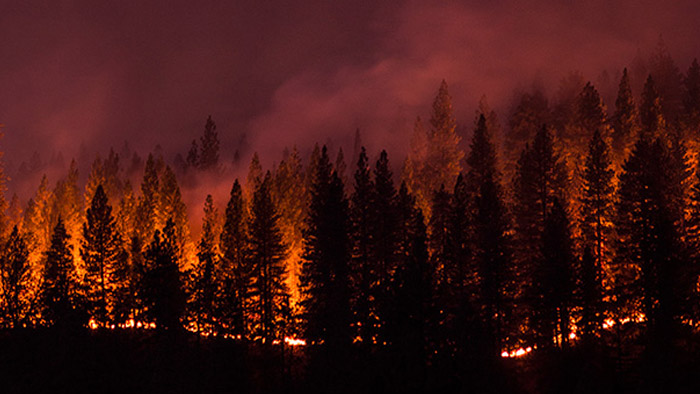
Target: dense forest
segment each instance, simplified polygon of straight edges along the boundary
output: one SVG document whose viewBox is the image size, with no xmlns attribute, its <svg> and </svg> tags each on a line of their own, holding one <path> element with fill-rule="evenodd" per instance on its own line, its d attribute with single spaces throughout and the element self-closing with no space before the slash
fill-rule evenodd
<svg viewBox="0 0 700 394">
<path fill-rule="evenodd" d="M 28 204 L 0 199 L 0 291 L 1 360 L 16 376 L 29 377 L 28 366 L 55 371 L 46 387 L 56 387 L 83 376 L 58 360 L 78 368 L 104 362 L 107 369 L 129 371 L 134 387 L 164 387 L 164 380 L 198 376 L 195 384 L 171 387 L 176 391 L 204 387 L 257 392 L 295 390 L 399 391 L 416 390 L 547 392 L 661 391 L 675 383 L 692 392 L 700 383 L 690 378 L 700 370 L 700 169 L 700 67 L 696 60 L 682 73 L 669 56 L 661 54 L 645 81 L 632 81 L 627 69 L 622 72 L 615 102 L 606 104 L 594 85 L 580 77 L 567 80 L 568 95 L 561 95 L 553 104 L 539 91 L 524 93 L 509 117 L 499 117 L 482 98 L 465 153 L 446 81 L 439 85 L 428 121 L 416 120 L 408 156 L 392 165 L 388 151 L 366 152 L 358 134 L 352 157 L 317 145 L 307 158 L 292 147 L 273 168 L 264 169 L 254 154 L 246 179 L 232 179 L 228 202 L 219 206 L 209 195 L 204 202 L 202 223 L 190 223 L 178 181 L 220 173 L 219 146 L 215 123 L 210 117 L 189 151 L 169 163 L 156 151 L 143 160 L 114 153 L 95 159 L 84 186 L 79 182 L 78 163 L 73 161 L 67 174 L 53 183 L 45 176 Z M 120 381 L 97 373 L 89 382 Z M 39 384 L 22 382 L 17 390 Z"/>
</svg>

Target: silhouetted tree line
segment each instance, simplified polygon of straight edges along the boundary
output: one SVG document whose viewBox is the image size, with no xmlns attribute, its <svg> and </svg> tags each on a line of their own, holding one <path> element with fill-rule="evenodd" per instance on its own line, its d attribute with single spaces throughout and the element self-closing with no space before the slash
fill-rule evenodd
<svg viewBox="0 0 700 394">
<path fill-rule="evenodd" d="M 403 354 L 409 369 L 419 376 L 423 367 L 457 360 L 468 363 L 527 346 L 542 351 L 557 348 L 615 346 L 621 354 L 634 341 L 666 347 L 696 331 L 699 311 L 700 181 L 696 155 L 700 150 L 700 68 L 695 60 L 679 84 L 682 98 L 673 105 L 665 100 L 651 75 L 645 81 L 639 105 L 635 104 L 627 69 L 622 73 L 614 111 L 608 111 L 593 84 L 585 83 L 569 104 L 551 109 L 541 93 L 524 94 L 510 117 L 509 130 L 502 136 L 498 119 L 483 99 L 474 124 L 468 154 L 462 151 L 447 85 L 443 80 L 434 102 L 428 128 L 418 119 L 401 178 L 394 177 L 386 150 L 372 164 L 362 144 L 353 157 L 352 173 L 347 175 L 342 150 L 333 162 L 326 146 L 316 146 L 305 168 L 295 148 L 273 171 L 264 171 L 255 155 L 244 187 L 236 179 L 221 215 L 210 195 L 206 198 L 200 240 L 194 244 L 175 173 L 158 155 L 147 158 L 138 197 L 133 191 L 115 153 L 94 162 L 83 199 L 78 190 L 76 164 L 51 191 L 46 177 L 22 214 L 9 210 L 2 223 L 3 245 L 0 257 L 0 324 L 6 329 L 51 326 L 68 330 L 90 328 L 180 330 L 270 344 L 297 336 L 335 356 L 356 348 L 369 353 L 386 350 Z M 213 121 L 209 118 L 199 145 L 195 141 L 185 164 L 208 172 L 218 165 L 218 142 Z M 499 158 L 495 139 L 504 144 Z"/>
</svg>

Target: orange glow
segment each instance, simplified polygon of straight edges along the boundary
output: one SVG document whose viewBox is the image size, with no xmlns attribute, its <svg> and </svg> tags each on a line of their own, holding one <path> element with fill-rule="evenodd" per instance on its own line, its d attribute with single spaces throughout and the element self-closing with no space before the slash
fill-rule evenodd
<svg viewBox="0 0 700 394">
<path fill-rule="evenodd" d="M 285 337 L 284 339 L 285 343 L 289 346 L 306 346 L 306 342 L 305 340 L 291 337 Z"/>
<path fill-rule="evenodd" d="M 522 357 L 532 352 L 533 348 L 529 346 L 525 348 L 520 348 L 509 352 L 505 350 L 501 353 L 501 357 L 506 358 L 517 358 Z"/>
</svg>

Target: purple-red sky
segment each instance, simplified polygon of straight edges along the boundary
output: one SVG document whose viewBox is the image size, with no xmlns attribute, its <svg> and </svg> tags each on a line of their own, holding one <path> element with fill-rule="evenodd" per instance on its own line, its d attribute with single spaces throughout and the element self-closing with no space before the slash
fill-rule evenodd
<svg viewBox="0 0 700 394">
<path fill-rule="evenodd" d="M 222 146 L 222 160 L 229 161 L 243 132 L 254 150 L 262 152 L 265 166 L 278 159 L 284 145 L 306 147 L 315 141 L 348 144 L 356 128 L 362 129 L 364 141 L 375 149 L 385 148 L 404 153 L 416 114 L 427 118 L 429 105 L 442 78 L 449 82 L 459 122 L 470 125 L 478 100 L 484 93 L 500 114 L 508 110 L 514 88 L 529 88 L 534 82 L 550 89 L 569 71 L 578 70 L 596 83 L 604 69 L 609 71 L 613 86 L 622 67 L 629 65 L 637 53 L 652 50 L 661 34 L 681 70 L 685 71 L 693 57 L 700 55 L 700 7 L 695 0 L 656 2 L 637 0 L 615 1 L 524 1 L 328 1 L 318 0 L 289 2 L 252 0 L 220 1 L 0 1 L 0 122 L 6 126 L 0 147 L 15 166 L 37 150 L 45 157 L 60 149 L 67 159 L 77 154 L 81 142 L 90 150 L 103 152 L 111 145 L 120 147 L 125 139 L 144 154 L 160 143 L 168 159 L 188 149 L 190 141 L 201 134 L 206 116 L 211 114 L 217 123 Z"/>
</svg>

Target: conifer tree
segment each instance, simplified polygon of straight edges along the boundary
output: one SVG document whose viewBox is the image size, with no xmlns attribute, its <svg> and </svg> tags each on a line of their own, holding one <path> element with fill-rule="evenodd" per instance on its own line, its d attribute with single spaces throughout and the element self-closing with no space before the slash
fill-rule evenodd
<svg viewBox="0 0 700 394">
<path fill-rule="evenodd" d="M 199 168 L 200 162 L 200 156 L 199 147 L 195 138 L 194 140 L 193 138 L 190 149 L 188 152 L 186 159 L 186 164 L 188 168 L 196 169 Z"/>
<path fill-rule="evenodd" d="M 166 166 L 161 179 L 158 205 L 160 208 L 156 217 L 157 222 L 159 226 L 163 225 L 169 219 L 173 219 L 175 240 L 182 257 L 188 261 L 194 261 L 195 248 L 190 238 L 190 234 L 189 221 L 187 215 L 187 208 L 183 200 L 177 180 L 176 175 L 169 166 Z"/>
<path fill-rule="evenodd" d="M 263 172 L 259 157 L 257 152 L 255 152 L 252 157 L 247 176 L 246 181 L 246 192 L 245 197 L 247 201 L 252 201 L 254 192 L 259 186 L 263 179 Z"/>
<path fill-rule="evenodd" d="M 588 153 L 586 157 L 583 189 L 582 214 L 583 244 L 591 247 L 594 260 L 597 267 L 602 267 L 610 261 L 612 228 L 614 182 L 613 181 L 614 173 L 609 153 L 609 149 L 600 132 L 596 129 L 589 144 Z"/>
<path fill-rule="evenodd" d="M 349 223 L 348 203 L 345 197 L 342 183 L 330 164 L 326 147 L 324 145 L 318 160 L 310 193 L 311 197 L 310 214 L 305 232 L 304 253 L 301 282 L 302 296 L 302 305 L 304 312 L 306 337 L 313 343 L 323 342 L 329 350 L 346 348 L 352 341 L 350 299 L 349 268 L 351 253 L 351 245 L 349 237 Z"/>
<path fill-rule="evenodd" d="M 145 251 L 146 267 L 142 281 L 142 287 L 144 306 L 147 313 L 146 317 L 150 319 L 156 323 L 156 328 L 161 331 L 175 331 L 181 328 L 180 320 L 185 308 L 186 298 L 179 269 L 179 253 L 175 239 L 174 222 L 168 219 L 162 233 L 156 229 L 153 239 Z"/>
<path fill-rule="evenodd" d="M 677 224 L 676 210 L 670 205 L 673 197 L 669 192 L 673 186 L 669 184 L 673 178 L 670 172 L 670 156 L 666 143 L 660 139 L 652 140 L 644 135 L 636 143 L 631 155 L 625 163 L 620 179 L 616 218 L 616 230 L 618 234 L 617 257 L 615 264 L 617 293 L 627 304 L 638 302 L 647 320 L 648 334 L 658 338 L 666 338 L 674 324 L 682 315 L 682 307 L 687 305 L 686 299 L 692 287 L 687 281 L 688 275 L 683 275 L 684 251 Z M 635 271 L 639 275 L 629 275 Z"/>
<path fill-rule="evenodd" d="M 278 224 L 283 237 L 284 244 L 288 246 L 288 252 L 285 264 L 288 273 L 286 282 L 289 289 L 291 299 L 295 302 L 299 300 L 298 280 L 300 272 L 302 245 L 303 240 L 302 231 L 308 212 L 308 194 L 304 184 L 304 176 L 301 159 L 295 146 L 291 152 L 285 150 L 284 158 L 280 163 L 275 174 L 271 193 L 280 216 Z"/>
<path fill-rule="evenodd" d="M 649 61 L 649 66 L 650 74 L 654 79 L 657 90 L 661 99 L 661 106 L 663 117 L 671 124 L 675 125 L 681 109 L 682 103 L 682 93 L 681 89 L 682 83 L 682 75 L 669 52 L 668 47 L 660 36 L 656 50 L 651 55 Z"/>
<path fill-rule="evenodd" d="M 219 314 L 225 322 L 229 332 L 235 337 L 246 337 L 250 332 L 249 308 L 251 295 L 251 279 L 253 268 L 248 254 L 249 246 L 249 235 L 245 204 L 240 184 L 236 178 L 231 190 L 225 213 L 223 229 L 220 238 L 220 245 L 222 257 L 222 271 L 224 272 L 222 310 Z"/>
<path fill-rule="evenodd" d="M 428 134 L 427 158 L 424 167 L 424 180 L 427 185 L 426 189 L 430 192 L 438 190 L 441 184 L 451 188 L 461 170 L 461 161 L 464 155 L 459 146 L 460 137 L 456 133 L 456 121 L 453 114 L 452 100 L 448 90 L 447 84 L 443 79 L 434 102 L 430 122 L 431 127 Z"/>
<path fill-rule="evenodd" d="M 117 231 L 114 217 L 103 188 L 99 184 L 86 215 L 86 221 L 83 226 L 83 237 L 80 252 L 86 270 L 85 283 L 87 287 L 87 298 L 90 314 L 98 324 L 112 324 L 115 317 L 113 313 L 122 301 L 114 297 L 118 288 L 123 286 L 126 273 L 124 256 L 121 237 Z"/>
<path fill-rule="evenodd" d="M 639 122 L 637 110 L 632 93 L 627 68 L 625 68 L 619 85 L 618 94 L 615 103 L 615 113 L 613 118 L 612 145 L 618 162 L 622 162 L 627 153 L 628 147 L 632 141 L 636 138 L 639 131 Z"/>
<path fill-rule="evenodd" d="M 79 317 L 80 303 L 76 292 L 77 288 L 76 275 L 70 241 L 70 236 L 67 232 L 60 215 L 52 235 L 50 246 L 46 253 L 40 292 L 42 307 L 42 317 L 46 323 L 58 327 L 63 327 L 76 323 Z"/>
<path fill-rule="evenodd" d="M 481 305 L 481 315 L 490 337 L 486 339 L 487 351 L 494 353 L 500 351 L 500 341 L 504 334 L 507 297 L 509 264 L 511 257 L 510 227 L 497 166 L 496 154 L 487 120 L 481 115 L 479 119 L 472 138 L 471 148 L 467 161 L 468 166 L 467 181 L 472 190 L 474 211 L 472 215 L 474 257 L 479 281 L 478 299 Z"/>
<path fill-rule="evenodd" d="M 371 343 L 371 339 L 376 335 L 375 330 L 376 323 L 371 308 L 370 296 L 374 275 L 372 252 L 373 232 L 371 226 L 374 214 L 374 196 L 375 192 L 365 148 L 361 146 L 357 162 L 357 166 L 354 176 L 354 187 L 350 203 L 350 214 L 352 230 L 352 264 L 353 306 L 354 322 L 356 327 L 357 335 L 362 339 L 363 343 Z"/>
<path fill-rule="evenodd" d="M 37 190 L 32 198 L 27 205 L 25 212 L 23 223 L 24 225 L 23 229 L 27 237 L 26 241 L 29 249 L 29 259 L 33 266 L 40 262 L 42 256 L 42 252 L 47 249 L 49 243 L 52 226 L 51 220 L 53 215 L 52 209 L 53 207 L 52 201 L 53 195 L 48 185 L 48 177 L 44 175 Z"/>
<path fill-rule="evenodd" d="M 201 235 L 197 250 L 198 263 L 192 268 L 191 279 L 192 285 L 189 305 L 190 312 L 197 331 L 210 333 L 218 324 L 217 307 L 219 271 L 218 254 L 216 250 L 216 212 L 211 195 L 207 195 L 204 207 L 204 215 Z"/>
<path fill-rule="evenodd" d="M 541 244 L 546 221 L 554 200 L 565 201 L 566 174 L 564 165 L 555 151 L 553 138 L 547 127 L 543 126 L 534 139 L 531 146 L 527 144 L 519 160 L 515 179 L 514 187 L 517 253 L 514 257 L 518 268 L 516 280 L 521 284 L 522 288 L 517 290 L 525 307 L 519 313 L 532 313 L 537 311 L 538 307 L 537 303 L 542 297 L 540 290 L 535 286 L 536 274 L 544 263 Z M 541 326 L 550 321 L 533 315 L 534 332 L 543 347 L 552 342 L 547 337 L 550 333 L 550 328 Z"/>
<path fill-rule="evenodd" d="M 218 135 L 216 131 L 216 125 L 210 115 L 206 121 L 204 133 L 200 140 L 201 142 L 201 151 L 199 155 L 199 161 L 198 159 L 199 168 L 203 170 L 214 170 L 218 164 L 219 156 L 219 144 Z"/>
<path fill-rule="evenodd" d="M 522 150 L 527 142 L 531 141 L 541 128 L 543 124 L 548 123 L 551 119 L 552 115 L 548 105 L 547 99 L 541 91 L 537 90 L 536 92 L 523 94 L 519 101 L 517 106 L 509 121 L 509 131 L 506 137 L 505 147 L 504 152 L 508 162 L 517 162 L 518 155 Z M 516 168 L 510 169 L 506 168 L 506 175 L 513 175 Z M 507 176 L 508 180 L 512 176 Z"/>
<path fill-rule="evenodd" d="M 396 266 L 396 251 L 398 247 L 398 219 L 396 203 L 396 191 L 393 181 L 387 154 L 383 149 L 375 165 L 374 174 L 374 201 L 372 205 L 373 214 L 370 224 L 372 231 L 372 246 L 371 253 L 374 267 L 373 284 L 370 288 L 370 294 L 375 301 L 374 312 L 379 321 L 378 325 L 380 337 L 385 336 L 387 322 L 392 306 L 393 295 L 391 293 L 391 284 Z M 385 337 L 381 341 L 385 343 Z"/>
<path fill-rule="evenodd" d="M 642 94 L 642 101 L 640 105 L 640 120 L 643 133 L 648 134 L 649 138 L 654 138 L 662 135 L 666 130 L 666 122 L 663 116 L 661 104 L 661 99 L 657 90 L 656 89 L 654 81 L 650 75 L 646 80 Z"/>
<path fill-rule="evenodd" d="M 554 198 L 549 214 L 546 218 L 542 244 L 543 262 L 535 268 L 533 281 L 536 292 L 535 306 L 536 328 L 543 344 L 553 337 L 558 339 L 558 344 L 563 347 L 567 346 L 569 340 L 571 311 L 573 306 L 574 274 L 575 270 L 572 240 L 568 215 L 558 199 Z"/>
<path fill-rule="evenodd" d="M 465 153 L 459 147 L 460 138 L 456 132 L 456 121 L 453 114 L 452 99 L 448 91 L 447 83 L 443 80 L 433 102 L 429 129 L 424 137 L 416 135 L 412 142 L 412 152 L 409 156 L 404 167 L 404 177 L 410 192 L 414 194 L 427 217 L 430 217 L 430 211 L 432 194 L 443 185 L 451 190 L 461 169 L 461 162 Z M 423 134 L 422 124 L 418 118 L 414 134 Z"/>
<path fill-rule="evenodd" d="M 270 172 L 268 171 L 254 194 L 251 210 L 250 233 L 250 257 L 255 268 L 252 280 L 251 288 L 254 301 L 253 309 L 256 313 L 255 332 L 259 335 L 268 343 L 279 336 L 284 323 L 283 318 L 289 312 L 282 309 L 287 305 L 288 291 L 284 281 L 286 274 L 284 264 L 284 260 L 286 256 L 286 247 L 283 243 L 282 236 L 277 223 L 279 218 L 270 194 L 272 179 Z"/>
<path fill-rule="evenodd" d="M 30 294 L 32 290 L 32 274 L 29 259 L 29 253 L 27 243 L 16 226 L 12 230 L 10 235 L 4 245 L 0 263 L 0 277 L 2 288 L 2 322 L 5 328 L 19 328 L 23 326 L 27 323 L 26 319 L 32 307 Z"/>
<path fill-rule="evenodd" d="M 136 213 L 136 233 L 143 242 L 149 243 L 154 231 L 157 227 L 157 217 L 160 216 L 159 189 L 160 191 L 159 176 L 156 161 L 151 153 L 149 155 L 145 165 L 143 179 L 141 185 L 141 195 L 139 198 Z"/>
</svg>

